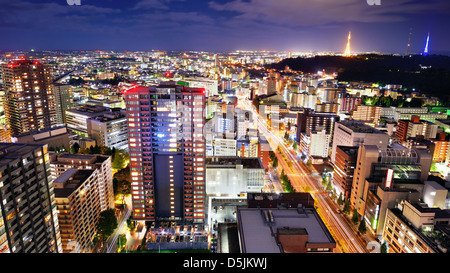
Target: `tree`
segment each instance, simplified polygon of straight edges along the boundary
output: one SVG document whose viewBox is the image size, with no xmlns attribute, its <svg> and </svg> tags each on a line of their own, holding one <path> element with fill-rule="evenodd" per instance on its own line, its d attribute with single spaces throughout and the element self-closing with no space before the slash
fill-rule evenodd
<svg viewBox="0 0 450 273">
<path fill-rule="evenodd" d="M 93 146 L 91 145 L 89 149 L 89 153 L 92 154 L 101 154 L 102 150 L 102 148 L 101 147 L 97 145 Z"/>
<path fill-rule="evenodd" d="M 118 236 L 117 243 L 119 251 L 125 248 L 127 241 L 126 235 L 125 234 L 121 234 Z"/>
<path fill-rule="evenodd" d="M 347 214 L 350 213 L 351 208 L 350 207 L 350 201 L 351 200 L 347 199 L 344 205 L 343 212 Z"/>
<path fill-rule="evenodd" d="M 269 156 L 270 160 L 272 160 L 273 162 L 274 158 L 276 158 L 276 157 L 275 153 L 271 150 L 269 152 Z"/>
<path fill-rule="evenodd" d="M 353 211 L 353 215 L 351 219 L 351 221 L 354 222 L 352 223 L 356 225 L 358 223 L 359 219 L 359 215 L 356 209 L 356 207 Z"/>
<path fill-rule="evenodd" d="M 367 230 L 364 218 L 360 223 L 358 229 L 359 233 L 364 234 L 365 234 Z"/>
<path fill-rule="evenodd" d="M 117 169 L 121 169 L 123 168 L 126 161 L 125 155 L 121 152 L 116 151 L 112 159 L 112 168 Z"/>
<path fill-rule="evenodd" d="M 384 241 L 380 248 L 380 253 L 387 253 L 387 245 L 386 241 Z"/>
<path fill-rule="evenodd" d="M 124 201 L 124 197 L 129 194 L 131 194 L 131 180 L 130 169 L 129 164 L 128 166 L 120 170 L 114 174 L 113 182 L 114 188 L 114 194 L 115 196 L 122 195 L 122 201 Z"/>
<path fill-rule="evenodd" d="M 99 236 L 102 240 L 106 240 L 114 231 L 116 227 L 117 229 L 118 223 L 115 214 L 115 210 L 111 208 L 100 213 L 100 217 L 97 224 L 97 232 Z"/>
<path fill-rule="evenodd" d="M 275 157 L 272 162 L 272 164 L 273 168 L 277 168 L 278 164 L 278 159 L 279 158 Z"/>
<path fill-rule="evenodd" d="M 73 154 L 77 154 L 80 149 L 80 145 L 76 142 L 71 146 L 71 153 Z"/>
<path fill-rule="evenodd" d="M 343 196 L 341 192 L 337 201 L 337 203 L 340 207 L 341 206 L 344 204 Z"/>
</svg>

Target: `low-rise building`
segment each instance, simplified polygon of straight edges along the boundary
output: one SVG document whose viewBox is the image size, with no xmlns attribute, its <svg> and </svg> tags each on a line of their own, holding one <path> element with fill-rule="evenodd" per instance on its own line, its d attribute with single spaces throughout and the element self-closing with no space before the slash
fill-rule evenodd
<svg viewBox="0 0 450 273">
<path fill-rule="evenodd" d="M 313 206 L 308 205 L 309 202 L 305 205 L 304 193 L 299 193 L 303 201 L 290 200 L 286 203 L 271 195 L 266 197 L 259 195 L 255 197 L 262 200 L 254 200 L 253 203 L 269 198 L 275 200 L 268 203 L 269 207 L 263 206 L 255 207 L 253 206 L 237 208 L 237 215 L 238 233 L 241 253 L 318 253 L 333 252 L 337 244 L 316 211 Z M 295 199 L 295 195 L 288 196 Z M 314 202 L 312 197 L 307 198 Z"/>
<path fill-rule="evenodd" d="M 387 210 L 387 214 L 382 239 L 388 243 L 389 252 L 394 253 L 446 253 L 449 247 L 448 240 L 450 234 L 448 232 L 449 230 L 450 212 L 436 208 L 430 208 L 421 203 L 414 203 L 405 201 L 402 205 L 397 208 Z M 433 236 L 437 233 L 441 234 L 441 236 Z"/>
</svg>

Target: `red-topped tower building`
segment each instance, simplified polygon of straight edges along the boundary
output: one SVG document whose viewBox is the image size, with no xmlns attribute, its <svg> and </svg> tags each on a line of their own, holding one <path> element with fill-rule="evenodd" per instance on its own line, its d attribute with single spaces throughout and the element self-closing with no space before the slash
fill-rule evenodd
<svg viewBox="0 0 450 273">
<path fill-rule="evenodd" d="M 199 223 L 204 221 L 206 210 L 205 172 L 205 140 L 203 130 L 205 122 L 205 94 L 203 88 L 190 88 L 178 85 L 172 82 L 166 82 L 157 86 L 145 87 L 136 87 L 125 91 L 125 97 L 128 126 L 129 152 L 132 187 L 133 219 L 150 221 L 157 220 L 186 220 Z"/>
</svg>

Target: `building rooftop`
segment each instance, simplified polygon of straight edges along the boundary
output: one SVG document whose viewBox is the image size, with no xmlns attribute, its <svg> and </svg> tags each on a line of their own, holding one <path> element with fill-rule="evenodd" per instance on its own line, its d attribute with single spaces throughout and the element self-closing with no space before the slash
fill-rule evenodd
<svg viewBox="0 0 450 273">
<path fill-rule="evenodd" d="M 315 210 L 312 208 L 305 208 L 299 211 L 297 208 L 281 209 L 240 208 L 238 208 L 237 212 L 239 232 L 241 243 L 241 248 L 244 253 L 279 253 L 283 252 L 282 247 L 277 242 L 276 236 L 274 235 L 275 231 L 279 231 L 283 233 L 295 233 L 308 234 L 308 243 L 328 243 L 335 244 L 334 240 Z M 266 214 L 269 218 L 264 218 Z"/>
<path fill-rule="evenodd" d="M 222 168 L 228 166 L 243 165 L 244 168 L 251 169 L 264 169 L 264 168 L 260 159 L 261 158 L 255 157 L 247 157 L 227 156 L 213 156 L 209 157 L 206 157 L 205 163 L 207 168 Z"/>
<path fill-rule="evenodd" d="M 361 121 L 347 120 L 341 120 L 343 121 L 339 121 L 338 123 L 343 125 L 349 129 L 356 133 L 361 133 L 380 134 L 385 134 L 385 132 L 383 132 L 368 125 Z"/>
<path fill-rule="evenodd" d="M 96 154 L 79 154 L 63 153 L 57 155 L 56 160 L 53 161 L 52 164 L 57 164 L 57 162 L 81 161 L 85 162 L 88 161 L 90 165 L 91 164 L 98 163 L 102 163 L 106 160 L 107 160 L 109 156 Z"/>
<path fill-rule="evenodd" d="M 64 198 L 69 196 L 79 188 L 83 183 L 87 179 L 93 174 L 95 170 L 79 169 L 73 168 L 68 170 L 61 175 L 53 181 L 55 197 L 58 198 Z"/>
<path fill-rule="evenodd" d="M 355 158 L 358 154 L 358 152 L 359 146 L 346 146 L 338 145 L 337 148 L 341 150 L 345 153 L 350 156 L 355 156 Z"/>
<path fill-rule="evenodd" d="M 36 144 L 26 143 L 28 144 L 20 143 L 0 143 L 0 166 L 2 166 L 8 164 L 13 161 L 25 155 L 30 152 L 35 150 L 38 149 L 44 145 L 42 144 Z"/>
</svg>

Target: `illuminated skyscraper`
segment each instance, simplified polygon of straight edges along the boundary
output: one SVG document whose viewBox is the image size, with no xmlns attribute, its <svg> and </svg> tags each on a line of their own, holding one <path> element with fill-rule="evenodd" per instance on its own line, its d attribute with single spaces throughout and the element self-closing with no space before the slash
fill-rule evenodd
<svg viewBox="0 0 450 273">
<path fill-rule="evenodd" d="M 47 65 L 40 62 L 27 59 L 21 59 L 10 63 L 2 65 L 2 75 L 4 84 L 5 96 L 3 100 L 6 122 L 10 126 L 12 135 L 18 135 L 29 132 L 50 128 L 56 125 L 56 115 L 55 102 L 52 88 L 50 71 Z"/>
<path fill-rule="evenodd" d="M 205 138 L 203 132 L 205 121 L 205 92 L 203 88 L 190 88 L 172 83 L 163 83 L 157 86 L 132 88 L 124 93 L 128 123 L 129 154 L 132 188 L 133 218 L 137 220 L 152 220 L 167 219 L 178 220 L 182 219 L 198 223 L 204 222 L 205 214 L 205 191 Z"/>
<path fill-rule="evenodd" d="M 347 44 L 344 54 L 344 56 L 349 57 L 347 56 L 351 56 L 351 49 L 350 44 L 351 36 L 351 32 L 349 32 Z"/>
<path fill-rule="evenodd" d="M 0 205 L 0 253 L 63 253 L 60 230 L 55 200 L 54 188 L 50 174 L 49 164 L 48 145 L 42 144 L 0 143 L 0 157 L 1 161 L 0 170 L 1 175 L 0 180 L 2 201 Z"/>
</svg>

